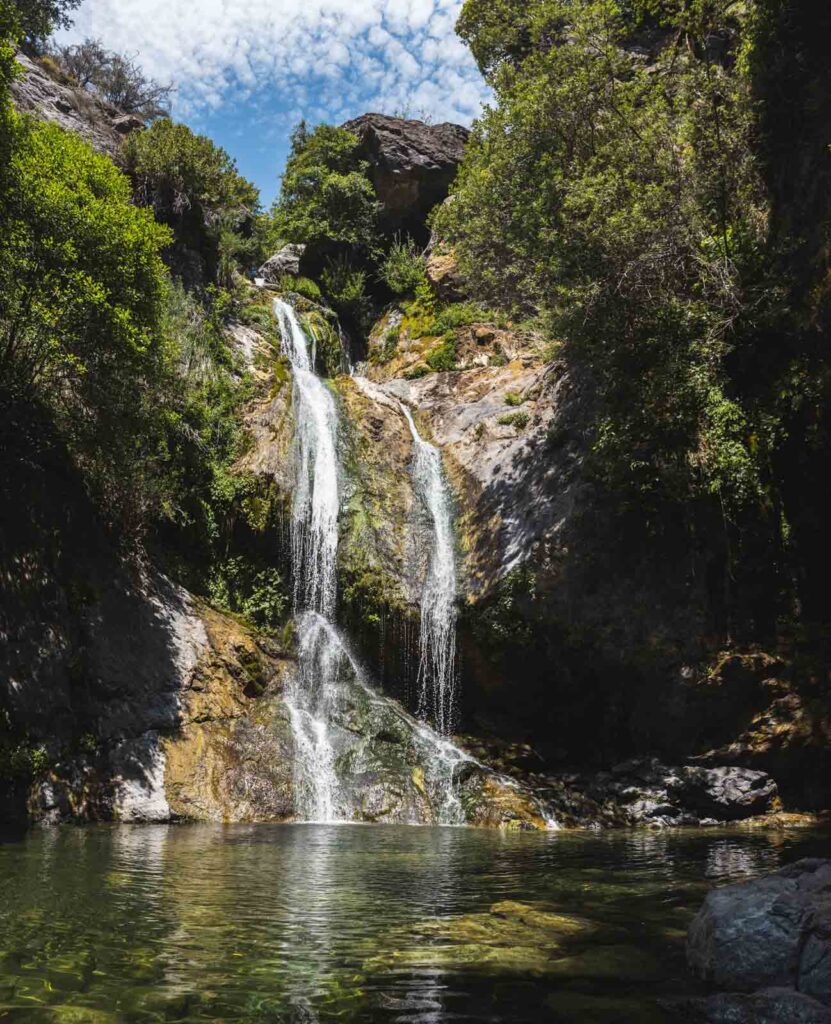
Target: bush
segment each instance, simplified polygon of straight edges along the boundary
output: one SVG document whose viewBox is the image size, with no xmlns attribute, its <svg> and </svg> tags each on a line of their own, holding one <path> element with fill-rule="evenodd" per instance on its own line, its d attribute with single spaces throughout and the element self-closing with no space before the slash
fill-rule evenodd
<svg viewBox="0 0 831 1024">
<path fill-rule="evenodd" d="M 426 361 L 429 367 L 435 371 L 447 371 L 454 370 L 456 366 L 456 339 L 452 335 L 443 340 L 441 344 L 432 349 L 426 356 Z"/>
<path fill-rule="evenodd" d="M 514 413 L 502 415 L 497 418 L 497 422 L 502 425 L 512 426 L 519 430 L 524 429 L 527 425 L 530 418 L 528 413 L 522 411 Z"/>
<path fill-rule="evenodd" d="M 341 254 L 335 258 L 327 260 L 321 275 L 321 288 L 326 298 L 338 314 L 346 318 L 361 329 L 368 329 L 371 310 L 371 304 L 366 292 L 366 271 L 358 267 L 347 254 Z"/>
<path fill-rule="evenodd" d="M 322 292 L 318 284 L 314 281 L 306 277 L 284 274 L 279 279 L 276 286 L 280 292 L 292 292 L 300 295 L 314 302 L 319 302 L 322 297 Z"/>
<path fill-rule="evenodd" d="M 405 242 L 398 235 L 380 266 L 379 277 L 395 295 L 415 295 L 419 287 L 426 285 L 426 272 L 423 258 L 414 241 L 408 237 Z"/>
</svg>

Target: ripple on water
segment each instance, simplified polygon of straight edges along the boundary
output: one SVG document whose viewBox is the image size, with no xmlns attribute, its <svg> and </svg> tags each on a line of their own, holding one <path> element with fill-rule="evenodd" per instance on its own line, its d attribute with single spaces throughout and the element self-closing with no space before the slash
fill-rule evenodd
<svg viewBox="0 0 831 1024">
<path fill-rule="evenodd" d="M 293 826 L 107 826 L 37 832 L 0 842 L 0 1020 L 33 1022 L 270 1021 L 438 1022 L 443 1021 L 659 1021 L 666 1018 L 657 1001 L 684 994 L 683 937 L 688 922 L 710 885 L 771 870 L 801 855 L 830 853 L 827 836 L 811 832 L 745 832 L 578 834 L 504 834 L 482 830 L 391 827 L 297 825 Z"/>
</svg>

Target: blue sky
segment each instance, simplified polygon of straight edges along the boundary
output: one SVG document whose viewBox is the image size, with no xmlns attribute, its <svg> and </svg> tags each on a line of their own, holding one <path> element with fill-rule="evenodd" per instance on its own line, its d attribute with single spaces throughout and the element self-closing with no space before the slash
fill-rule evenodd
<svg viewBox="0 0 831 1024">
<path fill-rule="evenodd" d="M 303 116 L 312 124 L 323 120 L 336 123 L 369 110 L 469 123 L 487 99 L 487 90 L 468 51 L 453 33 L 460 0 L 128 0 L 83 0 L 72 29 L 59 38 L 62 42 L 99 37 L 107 47 L 133 55 L 151 77 L 177 85 L 173 115 L 223 145 L 236 159 L 241 171 L 259 186 L 266 206 L 275 197 L 287 151 L 289 130 Z"/>
</svg>

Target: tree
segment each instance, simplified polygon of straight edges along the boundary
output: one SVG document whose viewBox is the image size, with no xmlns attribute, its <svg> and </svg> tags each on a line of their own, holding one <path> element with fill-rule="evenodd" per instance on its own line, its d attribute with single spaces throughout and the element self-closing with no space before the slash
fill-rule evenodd
<svg viewBox="0 0 831 1024">
<path fill-rule="evenodd" d="M 55 29 L 68 28 L 71 24 L 70 12 L 80 7 L 81 0 L 11 0 L 11 5 L 17 12 L 20 32 L 24 48 L 31 52 L 40 53 L 46 41 Z"/>
<path fill-rule="evenodd" d="M 782 421 L 772 407 L 760 402 L 759 363 L 752 358 L 778 329 L 783 293 L 768 252 L 768 208 L 760 161 L 754 152 L 757 108 L 746 55 L 753 44 L 754 20 L 745 7 L 723 0 L 650 2 L 606 0 L 540 0 L 533 4 L 466 0 L 459 25 L 497 95 L 476 127 L 458 178 L 454 201 L 440 208 L 436 226 L 456 247 L 462 269 L 481 297 L 525 315 L 539 314 L 574 369 L 591 380 L 595 404 L 587 463 L 608 503 L 648 537 L 667 533 L 675 522 L 690 536 L 703 537 L 724 562 L 725 587 L 746 569 L 764 576 L 775 591 L 781 547 L 780 497 L 769 467 L 782 435 Z"/>
<path fill-rule="evenodd" d="M 357 157 L 359 141 L 355 135 L 341 128 L 321 124 L 310 132 L 302 121 L 292 134 L 292 146 L 282 181 L 281 191 L 273 212 L 278 232 L 290 241 L 304 243 L 325 240 L 353 245 L 371 246 L 377 237 L 375 227 L 378 207 L 373 187 L 367 176 L 368 165 Z"/>
<path fill-rule="evenodd" d="M 162 85 L 145 76 L 133 58 L 107 50 L 99 40 L 87 39 L 80 44 L 56 48 L 55 55 L 63 70 L 74 78 L 81 87 L 91 89 L 105 100 L 127 113 L 132 113 L 149 120 L 169 115 L 169 100 L 174 88 L 170 85 Z"/>
<path fill-rule="evenodd" d="M 140 436 L 156 412 L 153 390 L 166 357 L 161 327 L 165 274 L 158 252 L 168 239 L 168 231 L 154 221 L 151 213 L 133 206 L 129 181 L 107 157 L 95 153 L 82 139 L 55 126 L 13 116 L 15 133 L 0 199 L 0 388 L 8 405 L 27 403 L 47 408 L 71 451 L 96 483 L 128 476 Z"/>
</svg>

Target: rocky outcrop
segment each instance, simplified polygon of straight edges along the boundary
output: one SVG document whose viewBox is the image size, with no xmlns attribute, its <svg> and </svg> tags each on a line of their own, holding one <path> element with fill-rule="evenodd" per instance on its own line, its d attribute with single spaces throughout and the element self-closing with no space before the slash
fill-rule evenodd
<svg viewBox="0 0 831 1024">
<path fill-rule="evenodd" d="M 462 157 L 469 132 L 465 127 L 448 123 L 429 125 L 422 122 L 372 113 L 367 113 L 342 125 L 361 140 L 357 156 L 369 162 L 371 177 L 382 209 L 381 226 L 385 234 L 408 233 L 423 246 L 427 241 L 426 217 L 430 210 L 445 199 Z"/>
<path fill-rule="evenodd" d="M 687 960 L 692 971 L 708 985 L 729 992 L 705 1002 L 701 1010 L 704 1019 L 715 1022 L 772 1021 L 825 1022 L 831 1006 L 831 860 L 804 859 L 763 878 L 711 891 L 688 931 Z M 753 993 L 750 997 L 732 993 Z"/>
<path fill-rule="evenodd" d="M 302 258 L 306 249 L 306 245 L 290 243 L 286 245 L 268 259 L 257 271 L 257 276 L 261 278 L 267 283 L 278 283 L 283 275 L 298 275 L 300 271 Z"/>
<path fill-rule="evenodd" d="M 116 158 L 127 134 L 145 126 L 140 119 L 127 115 L 72 83 L 46 58 L 40 61 L 31 59 L 20 52 L 16 58 L 22 69 L 22 74 L 10 86 L 15 107 L 22 112 L 56 124 L 83 137 L 94 149 Z"/>
</svg>

